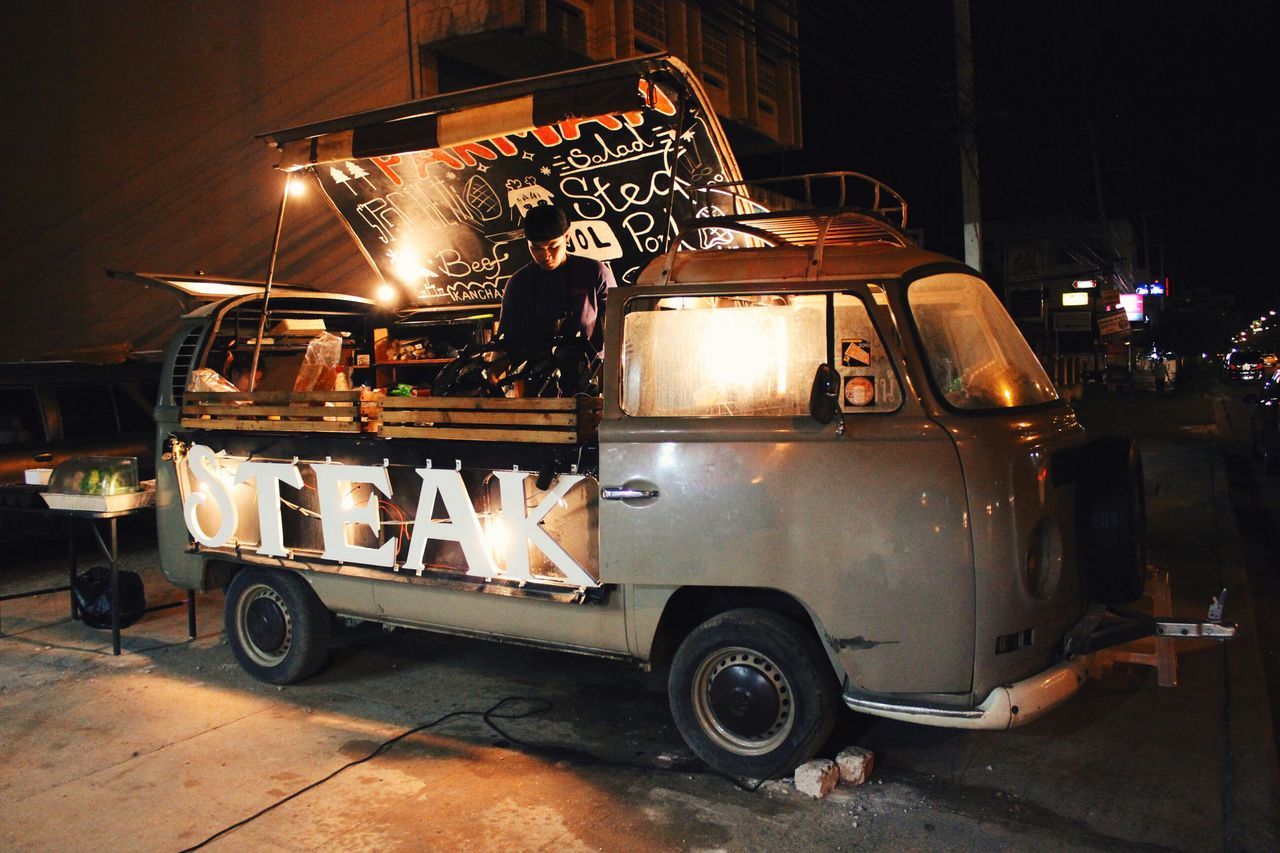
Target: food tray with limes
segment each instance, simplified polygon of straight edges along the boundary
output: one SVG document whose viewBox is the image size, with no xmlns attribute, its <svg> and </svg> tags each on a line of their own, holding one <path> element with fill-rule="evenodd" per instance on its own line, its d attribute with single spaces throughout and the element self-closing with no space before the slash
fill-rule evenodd
<svg viewBox="0 0 1280 853">
<path fill-rule="evenodd" d="M 44 492 L 42 496 L 50 509 L 108 512 L 124 511 L 153 505 L 155 496 L 153 481 L 145 481 L 139 491 L 107 495 Z"/>
</svg>

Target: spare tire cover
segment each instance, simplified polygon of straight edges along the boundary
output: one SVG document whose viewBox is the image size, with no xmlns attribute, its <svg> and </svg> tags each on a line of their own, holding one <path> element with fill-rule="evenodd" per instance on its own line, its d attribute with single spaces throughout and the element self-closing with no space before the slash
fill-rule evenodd
<svg viewBox="0 0 1280 853">
<path fill-rule="evenodd" d="M 1076 502 L 1080 570 L 1088 599 L 1108 605 L 1126 604 L 1141 598 L 1145 584 L 1146 542 L 1145 494 L 1141 457 L 1133 439 L 1119 437 L 1105 437 L 1090 442 L 1082 452 Z"/>
</svg>

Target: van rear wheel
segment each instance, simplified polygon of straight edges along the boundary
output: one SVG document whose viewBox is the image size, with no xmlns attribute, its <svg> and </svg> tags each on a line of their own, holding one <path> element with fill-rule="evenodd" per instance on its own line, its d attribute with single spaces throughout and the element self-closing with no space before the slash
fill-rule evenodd
<svg viewBox="0 0 1280 853">
<path fill-rule="evenodd" d="M 306 582 L 294 572 L 279 570 L 244 569 L 235 576 L 228 587 L 225 610 L 225 629 L 234 655 L 242 667 L 256 679 L 273 684 L 288 684 L 303 680 L 315 674 L 327 661 L 333 618 Z"/>
<path fill-rule="evenodd" d="M 712 768 L 731 775 L 762 779 L 787 775 L 820 748 L 833 730 L 838 704 L 838 690 L 827 660 L 814 638 L 791 620 L 769 611 L 757 609 L 740 609 L 723 613 L 698 626 L 679 646 L 669 676 L 669 698 L 676 725 L 689 747 Z"/>
</svg>

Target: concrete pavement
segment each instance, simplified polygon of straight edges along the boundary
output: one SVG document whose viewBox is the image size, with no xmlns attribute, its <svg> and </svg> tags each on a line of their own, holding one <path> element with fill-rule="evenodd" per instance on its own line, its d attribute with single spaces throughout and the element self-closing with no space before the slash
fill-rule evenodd
<svg viewBox="0 0 1280 853">
<path fill-rule="evenodd" d="M 339 648 L 329 669 L 305 684 L 282 689 L 256 683 L 237 668 L 221 634 L 221 594 L 199 596 L 199 638 L 188 642 L 182 609 L 158 611 L 124 632 L 124 656 L 110 656 L 110 635 L 68 620 L 65 595 L 4 602 L 0 659 L 0 848 L 30 850 L 180 850 L 247 820 L 209 844 L 209 849 L 557 849 L 1079 849 L 1270 850 L 1278 848 L 1276 750 L 1244 549 L 1231 502 L 1212 399 L 1134 394 L 1083 400 L 1081 416 L 1098 433 L 1136 425 L 1147 468 L 1152 561 L 1171 574 L 1176 609 L 1201 616 L 1218 587 L 1231 589 L 1228 617 L 1241 623 L 1243 638 L 1183 653 L 1179 688 L 1157 688 L 1152 669 L 1119 664 L 1052 715 L 1011 733 L 965 733 L 850 716 L 829 749 L 856 742 L 877 752 L 873 783 L 812 801 L 780 782 L 749 791 L 701 769 L 684 748 L 668 715 L 663 673 L 641 673 L 621 664 L 510 646 L 398 631 Z M 8 553 L 0 590 L 56 582 L 63 570 L 60 544 L 48 556 L 40 549 Z M 181 595 L 162 580 L 146 532 L 133 531 L 122 543 L 125 566 L 143 572 L 152 602 Z M 378 747 L 417 726 L 460 712 L 382 749 Z"/>
</svg>

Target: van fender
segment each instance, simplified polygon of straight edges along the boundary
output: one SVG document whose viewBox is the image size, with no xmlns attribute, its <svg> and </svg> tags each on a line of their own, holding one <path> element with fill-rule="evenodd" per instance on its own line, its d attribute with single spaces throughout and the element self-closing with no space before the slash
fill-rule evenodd
<svg viewBox="0 0 1280 853">
<path fill-rule="evenodd" d="M 831 637 L 815 612 L 807 603 L 784 591 L 772 588 L 739 587 L 661 586 L 627 586 L 624 593 L 628 625 L 628 639 L 631 655 L 645 663 L 660 665 L 668 663 L 682 640 L 696 627 L 723 611 L 744 608 L 766 609 L 777 612 L 812 630 L 825 653 L 836 677 L 843 684 L 849 676 L 837 653 L 846 641 Z"/>
</svg>

